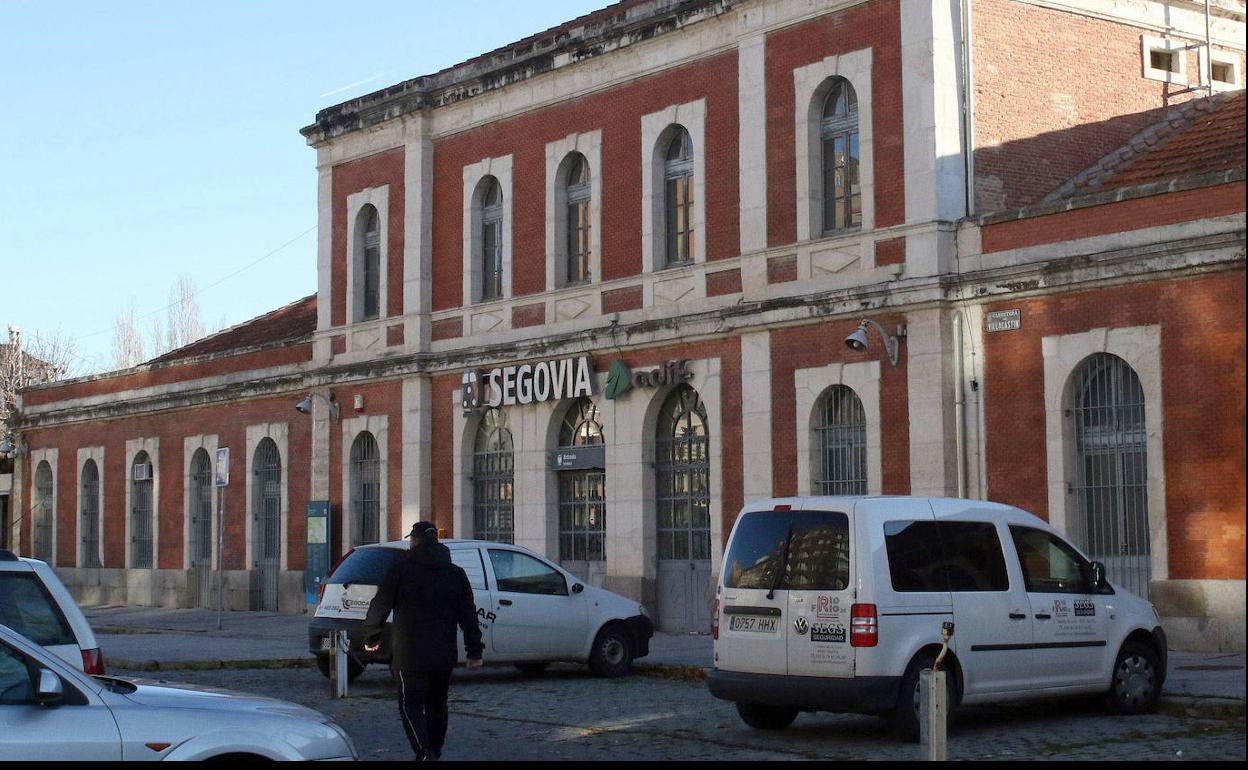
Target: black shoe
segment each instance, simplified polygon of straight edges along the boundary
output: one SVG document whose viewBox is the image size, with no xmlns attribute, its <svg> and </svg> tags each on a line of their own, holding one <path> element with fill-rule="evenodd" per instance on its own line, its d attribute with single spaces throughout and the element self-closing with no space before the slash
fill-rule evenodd
<svg viewBox="0 0 1248 770">
<path fill-rule="evenodd" d="M 438 761 L 440 758 L 440 753 L 432 750 L 422 750 L 415 755 L 415 761 Z"/>
</svg>

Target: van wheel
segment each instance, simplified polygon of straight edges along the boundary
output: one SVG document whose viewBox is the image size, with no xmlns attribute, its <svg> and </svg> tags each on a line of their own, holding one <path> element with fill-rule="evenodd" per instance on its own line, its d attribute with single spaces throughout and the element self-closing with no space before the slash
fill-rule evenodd
<svg viewBox="0 0 1248 770">
<path fill-rule="evenodd" d="M 1134 715 L 1147 713 L 1153 710 L 1160 694 L 1160 661 L 1154 650 L 1148 644 L 1128 640 L 1122 647 L 1115 661 L 1110 688 L 1107 697 L 1110 709 L 1117 714 Z"/>
<path fill-rule="evenodd" d="M 365 665 L 356 660 L 354 656 L 349 656 L 347 660 L 347 671 L 348 681 L 353 681 L 363 672 Z M 316 660 L 317 668 L 326 678 L 330 678 L 331 657 L 327 654 L 316 654 Z"/>
<path fill-rule="evenodd" d="M 750 727 L 761 730 L 783 730 L 793 723 L 797 716 L 799 710 L 792 708 L 746 703 L 737 703 L 736 708 L 742 720 Z"/>
<path fill-rule="evenodd" d="M 525 662 L 515 664 L 515 668 L 524 673 L 529 674 L 535 674 L 540 673 L 547 669 L 550 664 L 550 661 L 539 661 L 537 662 Z"/>
<path fill-rule="evenodd" d="M 923 670 L 932 668 L 937 656 L 932 652 L 926 652 L 917 656 L 908 667 L 900 685 L 897 703 L 892 715 L 893 728 L 901 739 L 911 741 L 920 741 L 920 675 Z M 953 709 L 957 702 L 956 681 L 952 670 L 945 666 L 948 709 L 946 715 L 946 727 L 952 724 Z"/>
<path fill-rule="evenodd" d="M 632 640 L 626 630 L 621 625 L 608 625 L 599 632 L 592 648 L 588 663 L 592 672 L 600 677 L 611 678 L 622 676 L 630 672 L 633 659 Z"/>
</svg>

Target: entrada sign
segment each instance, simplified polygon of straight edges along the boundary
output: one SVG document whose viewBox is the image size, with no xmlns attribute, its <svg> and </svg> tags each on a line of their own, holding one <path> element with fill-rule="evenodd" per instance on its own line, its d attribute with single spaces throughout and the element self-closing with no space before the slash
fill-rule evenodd
<svg viewBox="0 0 1248 770">
<path fill-rule="evenodd" d="M 510 406 L 593 395 L 593 380 L 588 356 L 536 363 L 499 367 L 483 372 L 466 372 L 462 379 L 462 403 L 465 411 L 488 407 Z"/>
<path fill-rule="evenodd" d="M 668 360 L 656 369 L 632 371 L 623 361 L 617 360 L 610 367 L 604 396 L 608 399 L 616 399 L 633 388 L 652 387 L 659 387 L 676 384 L 690 379 L 695 375 L 688 365 L 689 360 Z"/>
</svg>

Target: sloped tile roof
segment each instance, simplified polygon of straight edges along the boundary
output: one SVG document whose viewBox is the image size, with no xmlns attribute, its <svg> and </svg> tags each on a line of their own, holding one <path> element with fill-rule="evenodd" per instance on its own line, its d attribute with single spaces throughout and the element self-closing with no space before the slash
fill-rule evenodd
<svg viewBox="0 0 1248 770">
<path fill-rule="evenodd" d="M 310 339 L 315 331 L 317 322 L 317 308 L 316 295 L 311 295 L 283 307 L 201 339 L 152 359 L 146 364 L 158 364 L 220 353 L 261 347 Z"/>
</svg>

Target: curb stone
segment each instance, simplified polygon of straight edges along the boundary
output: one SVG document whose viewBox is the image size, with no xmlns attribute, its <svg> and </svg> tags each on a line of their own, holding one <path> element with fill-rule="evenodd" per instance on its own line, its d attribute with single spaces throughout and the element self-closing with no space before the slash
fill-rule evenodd
<svg viewBox="0 0 1248 770">
<path fill-rule="evenodd" d="M 110 668 L 148 672 L 157 671 L 197 670 L 241 669 L 311 668 L 316 666 L 315 660 L 310 658 L 292 658 L 249 660 L 208 660 L 186 661 L 165 661 L 149 660 L 139 661 L 116 658 L 106 659 L 106 665 Z"/>
</svg>

